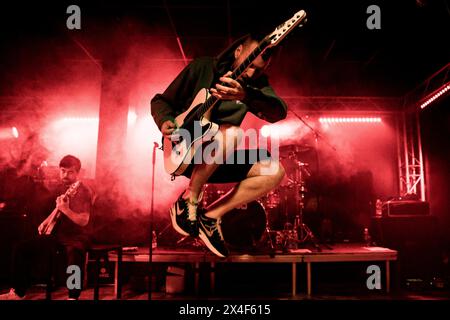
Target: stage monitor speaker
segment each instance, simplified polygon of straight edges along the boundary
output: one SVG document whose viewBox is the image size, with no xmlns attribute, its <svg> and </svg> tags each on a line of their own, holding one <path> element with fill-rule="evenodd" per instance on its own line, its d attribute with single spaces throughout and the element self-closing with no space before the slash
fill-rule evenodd
<svg viewBox="0 0 450 320">
<path fill-rule="evenodd" d="M 377 245 L 393 249 L 398 251 L 398 259 L 400 276 L 404 278 L 418 277 L 427 279 L 433 276 L 436 271 L 439 260 L 439 241 L 437 229 L 437 220 L 435 216 L 429 215 L 424 216 L 390 217 L 372 218 L 371 233 L 374 240 Z"/>
<path fill-rule="evenodd" d="M 429 203 L 424 201 L 410 200 L 400 200 L 396 201 L 392 200 L 391 201 L 387 201 L 383 203 L 382 208 L 382 215 L 385 217 L 406 216 L 404 217 L 413 216 L 418 216 L 429 215 L 430 210 L 429 209 Z"/>
</svg>

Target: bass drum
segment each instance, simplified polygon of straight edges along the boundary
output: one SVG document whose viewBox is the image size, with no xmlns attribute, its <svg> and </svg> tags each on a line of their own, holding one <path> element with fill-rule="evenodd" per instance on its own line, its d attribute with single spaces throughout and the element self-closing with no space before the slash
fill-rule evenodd
<svg viewBox="0 0 450 320">
<path fill-rule="evenodd" d="M 224 239 L 230 249 L 239 251 L 254 248 L 257 246 L 263 235 L 266 227 L 266 213 L 262 205 L 257 201 L 253 201 L 238 208 L 233 209 L 222 217 L 221 227 Z"/>
</svg>

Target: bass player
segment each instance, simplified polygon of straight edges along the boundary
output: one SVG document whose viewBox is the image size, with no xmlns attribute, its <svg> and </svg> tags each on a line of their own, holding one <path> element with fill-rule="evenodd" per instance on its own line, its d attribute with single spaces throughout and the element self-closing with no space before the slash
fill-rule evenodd
<svg viewBox="0 0 450 320">
<path fill-rule="evenodd" d="M 66 266 L 77 266 L 81 272 L 79 284 L 82 284 L 85 255 L 85 251 L 89 241 L 89 230 L 88 225 L 90 217 L 92 200 L 92 193 L 89 188 L 79 181 L 79 175 L 81 167 L 81 161 L 73 155 L 65 155 L 59 163 L 60 173 L 60 184 L 55 193 L 57 195 L 55 209 L 38 227 L 38 235 L 32 239 L 21 243 L 15 248 L 12 269 L 12 287 L 9 292 L 0 296 L 0 300 L 19 300 L 25 298 L 26 290 L 30 286 L 33 268 L 37 265 L 44 265 L 48 272 L 53 266 L 49 265 L 57 250 L 64 254 Z M 81 287 L 68 289 L 68 300 L 77 300 L 81 292 Z"/>
</svg>

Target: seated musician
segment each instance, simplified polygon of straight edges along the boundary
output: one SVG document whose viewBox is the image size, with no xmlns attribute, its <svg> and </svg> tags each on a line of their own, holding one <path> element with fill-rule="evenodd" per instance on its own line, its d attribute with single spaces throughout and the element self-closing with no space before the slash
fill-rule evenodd
<svg viewBox="0 0 450 320">
<path fill-rule="evenodd" d="M 62 252 L 65 257 L 66 270 L 74 270 L 75 268 L 67 269 L 68 266 L 76 266 L 80 274 L 80 281 L 73 281 L 68 291 L 68 300 L 77 300 L 80 295 L 84 269 L 85 251 L 89 241 L 88 225 L 91 213 L 92 195 L 90 189 L 78 180 L 81 167 L 81 163 L 79 159 L 71 155 L 65 155 L 59 163 L 60 173 L 60 185 L 55 192 L 56 200 L 55 208 L 43 222 L 39 225 L 36 236 L 32 239 L 21 243 L 15 248 L 12 269 L 12 287 L 9 292 L 0 296 L 0 300 L 17 300 L 24 299 L 27 290 L 31 284 L 32 272 L 36 265 L 44 265 L 49 273 L 52 268 L 51 262 L 57 251 Z M 73 275 L 73 271 L 66 274 Z"/>
</svg>

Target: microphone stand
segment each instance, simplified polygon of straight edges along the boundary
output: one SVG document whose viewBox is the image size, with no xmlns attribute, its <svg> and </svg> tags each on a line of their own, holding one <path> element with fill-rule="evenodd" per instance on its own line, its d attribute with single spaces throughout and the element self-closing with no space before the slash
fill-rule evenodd
<svg viewBox="0 0 450 320">
<path fill-rule="evenodd" d="M 337 149 L 327 141 L 326 141 L 322 135 L 322 134 L 312 127 L 300 116 L 295 112 L 292 110 L 288 110 L 292 113 L 306 126 L 309 128 L 314 135 L 315 139 L 315 145 L 317 148 L 318 144 L 318 140 L 319 138 L 323 140 L 332 150 L 337 151 Z M 316 148 L 316 155 L 318 161 L 318 153 Z"/>
<path fill-rule="evenodd" d="M 315 129 L 308 123 L 299 115 L 295 112 L 295 111 L 291 110 L 289 111 L 296 116 L 304 125 L 310 129 L 310 130 L 314 135 L 315 154 L 316 160 L 316 169 L 318 177 L 320 174 L 320 168 L 319 145 L 319 139 L 322 139 L 332 150 L 336 151 L 338 150 L 325 139 L 322 138 L 324 138 L 320 132 Z M 317 242 L 317 240 L 312 233 L 311 231 L 310 233 L 310 237 L 314 245 L 318 251 L 321 251 L 320 247 Z M 317 211 L 319 211 L 320 203 L 320 182 L 319 185 L 319 189 L 317 192 Z M 328 245 L 324 244 L 325 247 L 330 250 L 333 249 Z"/>
<path fill-rule="evenodd" d="M 151 198 L 150 221 L 150 233 L 149 254 L 149 258 L 148 281 L 148 300 L 151 300 L 152 286 L 152 282 L 153 266 L 152 262 L 153 248 L 153 241 L 154 219 L 154 190 L 155 172 L 156 154 L 156 150 L 159 146 L 157 142 L 154 142 L 153 152 L 152 157 L 152 171 L 151 194 Z"/>
</svg>

